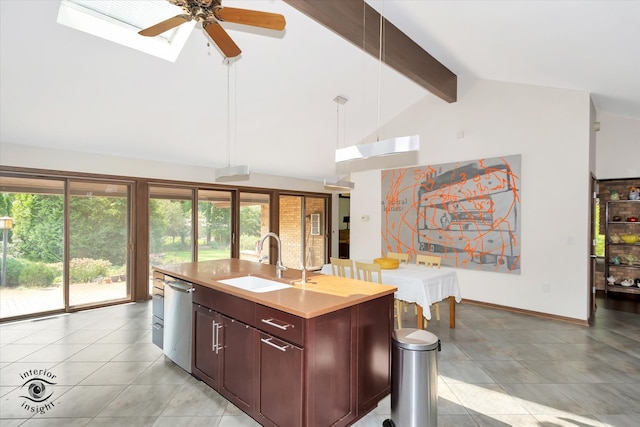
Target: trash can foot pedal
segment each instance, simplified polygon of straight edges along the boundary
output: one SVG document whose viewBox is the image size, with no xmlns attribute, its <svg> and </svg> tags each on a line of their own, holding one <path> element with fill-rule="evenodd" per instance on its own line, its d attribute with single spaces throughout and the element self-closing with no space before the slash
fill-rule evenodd
<svg viewBox="0 0 640 427">
<path fill-rule="evenodd" d="M 392 420 L 388 419 L 387 418 L 384 422 L 383 420 L 383 427 L 395 427 L 395 425 Z"/>
</svg>

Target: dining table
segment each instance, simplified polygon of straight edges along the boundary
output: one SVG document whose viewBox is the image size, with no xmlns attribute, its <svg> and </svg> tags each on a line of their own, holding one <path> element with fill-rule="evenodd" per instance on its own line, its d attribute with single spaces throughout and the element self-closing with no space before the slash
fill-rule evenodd
<svg viewBox="0 0 640 427">
<path fill-rule="evenodd" d="M 449 299 L 449 328 L 455 328 L 455 304 L 461 302 L 461 294 L 456 273 L 456 269 L 444 266 L 438 268 L 406 263 L 400 263 L 397 269 L 381 269 L 381 283 L 396 286 L 395 299 L 416 304 L 417 308 L 417 329 L 424 329 L 424 318 L 431 320 L 430 306 L 447 298 Z M 333 275 L 331 264 L 324 264 L 319 273 Z M 373 273 L 372 281 L 378 281 L 377 273 Z M 348 277 L 351 273 L 347 266 L 346 271 Z M 353 278 L 357 278 L 355 272 Z"/>
</svg>

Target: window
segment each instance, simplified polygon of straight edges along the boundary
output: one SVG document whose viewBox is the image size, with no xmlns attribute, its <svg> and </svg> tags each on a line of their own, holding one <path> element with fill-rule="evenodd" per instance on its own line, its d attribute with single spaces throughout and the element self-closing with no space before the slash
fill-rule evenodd
<svg viewBox="0 0 640 427">
<path fill-rule="evenodd" d="M 70 193 L 68 209 L 69 227 L 69 307 L 100 304 L 105 302 L 131 299 L 130 283 L 128 279 L 130 222 L 129 193 L 129 185 L 110 182 L 72 181 L 68 183 Z"/>
<path fill-rule="evenodd" d="M 198 233 L 197 260 L 202 261 L 220 259 L 226 259 L 231 257 L 231 246 L 232 242 L 231 225 L 231 193 L 228 191 L 204 190 L 198 190 Z"/>
<path fill-rule="evenodd" d="M 192 241 L 193 231 L 192 210 L 193 190 L 189 188 L 165 187 L 159 187 L 151 186 L 149 190 L 149 292 L 151 293 L 153 285 L 152 274 L 152 267 L 158 265 L 189 262 L 193 261 L 193 248 Z"/>
<path fill-rule="evenodd" d="M 23 178 L 10 176 L 0 176 L 0 217 L 9 217 L 13 219 L 12 229 L 3 230 L 3 262 L 2 269 L 4 282 L 0 287 L 0 318 L 3 319 L 65 309 L 65 297 L 63 284 L 64 234 L 64 180 Z"/>
<path fill-rule="evenodd" d="M 111 1 L 99 0 L 62 0 L 60 6 L 57 22 L 70 27 L 143 52 L 174 62 L 182 49 L 195 25 L 195 20 L 185 23 L 156 37 L 147 37 L 139 35 L 138 31 L 149 27 L 167 19 L 183 13 L 182 9 L 164 0 Z"/>
<path fill-rule="evenodd" d="M 260 238 L 270 231 L 274 231 L 270 227 L 270 194 L 242 192 L 240 195 L 240 210 L 239 214 L 240 226 L 240 235 L 239 244 L 240 254 L 239 258 L 258 262 L 258 254 L 256 252 L 256 245 Z M 262 255 L 266 259 L 262 262 L 268 263 L 270 258 L 269 249 L 271 242 L 265 242 Z"/>
<path fill-rule="evenodd" d="M 59 177 L 40 177 L 1 175 L 0 180 L 0 216 L 13 218 L 13 228 L 7 232 L 7 243 L 2 269 L 5 281 L 0 288 L 0 318 L 5 319 L 92 306 L 131 300 L 131 284 L 129 271 L 131 223 L 131 183 L 111 180 L 92 181 Z"/>
<path fill-rule="evenodd" d="M 306 196 L 282 195 L 279 199 L 279 224 L 280 236 L 283 243 L 282 255 L 284 265 L 291 268 L 300 269 L 302 264 L 308 269 L 319 269 L 326 261 L 325 211 L 325 199 Z"/>
<path fill-rule="evenodd" d="M 144 299 L 151 294 L 153 283 L 150 272 L 157 265 L 232 258 L 257 261 L 256 244 L 266 233 L 273 231 L 281 236 L 283 261 L 288 268 L 299 269 L 303 257 L 307 269 L 318 269 L 327 261 L 330 195 L 288 193 L 284 194 L 272 189 L 241 189 L 203 184 L 189 184 L 177 181 L 154 181 L 46 170 L 24 170 L 0 165 L 0 217 L 11 217 L 13 227 L 0 235 L 6 235 L 6 286 L 0 286 L 0 316 L 2 320 L 67 311 Z M 266 243 L 262 254 L 275 264 L 276 242 L 270 238 Z"/>
</svg>

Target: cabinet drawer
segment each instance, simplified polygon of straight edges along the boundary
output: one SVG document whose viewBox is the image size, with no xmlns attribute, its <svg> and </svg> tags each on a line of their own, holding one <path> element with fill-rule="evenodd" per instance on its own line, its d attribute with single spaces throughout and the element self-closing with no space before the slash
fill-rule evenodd
<svg viewBox="0 0 640 427">
<path fill-rule="evenodd" d="M 152 322 L 152 343 L 161 348 L 162 350 L 163 346 L 164 324 L 163 319 L 153 315 Z"/>
<path fill-rule="evenodd" d="M 163 296 L 154 294 L 152 298 L 152 315 L 161 319 L 164 319 L 164 298 Z"/>
<path fill-rule="evenodd" d="M 192 303 L 200 305 L 211 309 L 215 309 L 217 307 L 214 307 L 217 293 L 216 291 L 200 285 L 194 284 L 194 292 L 192 292 Z"/>
<path fill-rule="evenodd" d="M 255 303 L 241 298 L 237 297 L 203 286 L 194 284 L 195 291 L 193 293 L 193 303 L 209 308 L 227 316 L 245 323 L 251 326 L 255 326 Z"/>
<path fill-rule="evenodd" d="M 271 308 L 257 304 L 256 307 L 256 327 L 259 329 L 282 339 L 301 346 L 304 344 L 304 319 L 300 317 Z"/>
<path fill-rule="evenodd" d="M 160 292 L 164 290 L 164 274 L 160 273 L 156 271 L 153 271 L 153 282 L 154 292 L 155 292 L 157 288 Z"/>
</svg>

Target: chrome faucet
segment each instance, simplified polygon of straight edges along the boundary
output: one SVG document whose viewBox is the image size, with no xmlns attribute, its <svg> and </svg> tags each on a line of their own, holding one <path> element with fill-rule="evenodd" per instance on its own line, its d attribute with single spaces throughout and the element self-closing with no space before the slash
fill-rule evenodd
<svg viewBox="0 0 640 427">
<path fill-rule="evenodd" d="M 257 242 L 256 247 L 256 252 L 258 252 L 259 260 L 260 264 L 264 259 L 261 255 L 264 241 L 269 237 L 273 237 L 276 240 L 278 249 L 278 257 L 276 265 L 276 272 L 277 278 L 282 278 L 282 271 L 288 269 L 282 264 L 281 255 L 281 241 L 278 235 L 272 232 L 268 232 Z"/>
<path fill-rule="evenodd" d="M 300 265 L 301 271 L 301 284 L 305 284 L 307 283 L 306 278 L 306 268 L 304 264 L 305 263 L 301 263 L 301 267 Z"/>
</svg>

